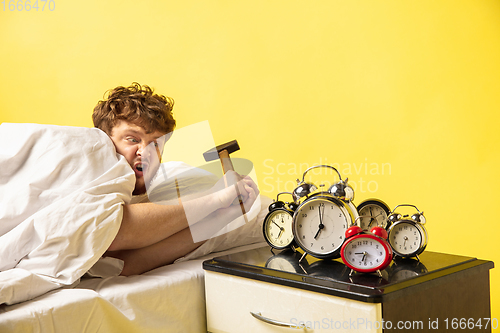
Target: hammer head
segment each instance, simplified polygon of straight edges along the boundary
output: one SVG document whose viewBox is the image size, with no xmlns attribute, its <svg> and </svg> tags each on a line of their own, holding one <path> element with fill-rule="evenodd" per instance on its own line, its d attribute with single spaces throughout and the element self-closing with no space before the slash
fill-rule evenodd
<svg viewBox="0 0 500 333">
<path fill-rule="evenodd" d="M 217 146 L 207 151 L 203 154 L 204 157 L 206 162 L 212 161 L 218 159 L 219 159 L 219 153 L 224 150 L 225 150 L 230 154 L 240 149 L 236 139 L 232 141 L 228 142 Z"/>
</svg>

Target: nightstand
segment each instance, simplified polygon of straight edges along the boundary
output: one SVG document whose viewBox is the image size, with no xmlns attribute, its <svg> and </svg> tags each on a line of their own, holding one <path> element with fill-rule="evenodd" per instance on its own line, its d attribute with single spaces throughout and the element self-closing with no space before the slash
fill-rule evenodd
<svg viewBox="0 0 500 333">
<path fill-rule="evenodd" d="M 387 332 L 392 331 L 441 332 L 462 330 L 464 324 L 469 326 L 464 331 L 477 332 L 490 332 L 491 322 L 485 327 L 490 317 L 490 301 L 489 270 L 494 267 L 493 262 L 469 257 L 432 252 L 425 252 L 420 255 L 420 262 L 414 259 L 393 261 L 391 265 L 382 272 L 382 277 L 374 274 L 350 274 L 350 270 L 339 260 L 320 260 L 308 255 L 299 263 L 302 253 L 289 250 L 272 252 L 269 246 L 211 259 L 204 262 L 207 312 L 207 327 L 209 332 L 314 332 Z"/>
</svg>

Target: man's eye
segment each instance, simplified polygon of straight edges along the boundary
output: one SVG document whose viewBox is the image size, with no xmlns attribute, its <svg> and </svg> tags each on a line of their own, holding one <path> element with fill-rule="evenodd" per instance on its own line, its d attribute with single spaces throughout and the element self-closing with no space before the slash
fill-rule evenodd
<svg viewBox="0 0 500 333">
<path fill-rule="evenodd" d="M 127 138 L 128 141 L 133 143 L 137 143 L 139 141 L 137 139 L 133 138 Z"/>
</svg>

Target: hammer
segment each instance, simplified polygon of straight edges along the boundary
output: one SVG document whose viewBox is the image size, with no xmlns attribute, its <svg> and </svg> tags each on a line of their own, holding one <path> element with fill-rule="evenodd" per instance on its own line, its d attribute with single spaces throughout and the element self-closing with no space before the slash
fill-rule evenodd
<svg viewBox="0 0 500 333">
<path fill-rule="evenodd" d="M 234 140 L 229 142 L 219 145 L 207 151 L 203 155 L 206 162 L 212 161 L 220 158 L 222 166 L 223 171 L 224 175 L 226 172 L 231 170 L 234 171 L 233 165 L 228 155 L 240 149 L 240 148 L 236 140 Z"/>
<path fill-rule="evenodd" d="M 206 162 L 212 161 L 220 158 L 222 166 L 223 172 L 225 175 L 226 172 L 231 170 L 234 171 L 234 168 L 229 155 L 230 154 L 240 149 L 236 139 L 235 140 L 219 145 L 207 151 L 203 155 Z M 246 222 L 248 222 L 245 215 L 245 209 L 243 204 L 242 197 L 239 192 L 236 186 L 237 196 L 238 194 L 237 200 L 238 200 L 244 217 Z"/>
</svg>

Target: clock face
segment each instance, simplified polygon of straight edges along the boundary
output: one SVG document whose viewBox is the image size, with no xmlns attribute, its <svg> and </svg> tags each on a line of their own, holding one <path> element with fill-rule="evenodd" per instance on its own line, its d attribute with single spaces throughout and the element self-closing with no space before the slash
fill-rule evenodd
<svg viewBox="0 0 500 333">
<path fill-rule="evenodd" d="M 296 241 L 300 247 L 310 254 L 319 258 L 324 258 L 338 256 L 338 252 L 344 241 L 345 237 L 345 232 L 349 226 L 351 218 L 346 209 L 338 204 L 333 200 L 328 199 L 324 197 L 318 197 L 303 202 L 294 215 L 293 231 L 295 236 Z"/>
<path fill-rule="evenodd" d="M 362 203 L 358 206 L 358 211 L 360 216 L 364 216 L 359 219 L 361 228 L 366 231 L 370 230 L 372 227 L 379 226 L 383 228 L 387 228 L 387 219 L 390 212 L 389 208 L 382 202 L 373 200 L 369 200 Z"/>
<path fill-rule="evenodd" d="M 365 234 L 356 236 L 349 239 L 342 249 L 342 259 L 348 267 L 360 272 L 373 272 L 386 268 L 392 259 L 392 252 L 388 245 L 383 241 L 375 236 Z"/>
<path fill-rule="evenodd" d="M 421 247 L 424 242 L 422 234 L 420 230 L 415 224 L 407 222 L 402 221 L 393 225 L 389 231 L 389 242 L 395 253 L 401 256 L 410 256 L 416 254 L 418 254 Z"/>
<path fill-rule="evenodd" d="M 288 212 L 282 209 L 278 209 L 269 213 L 266 218 L 263 225 L 263 230 L 266 241 L 273 247 L 279 249 L 287 247 L 293 242 L 294 238 L 292 230 L 292 215 Z"/>
</svg>

